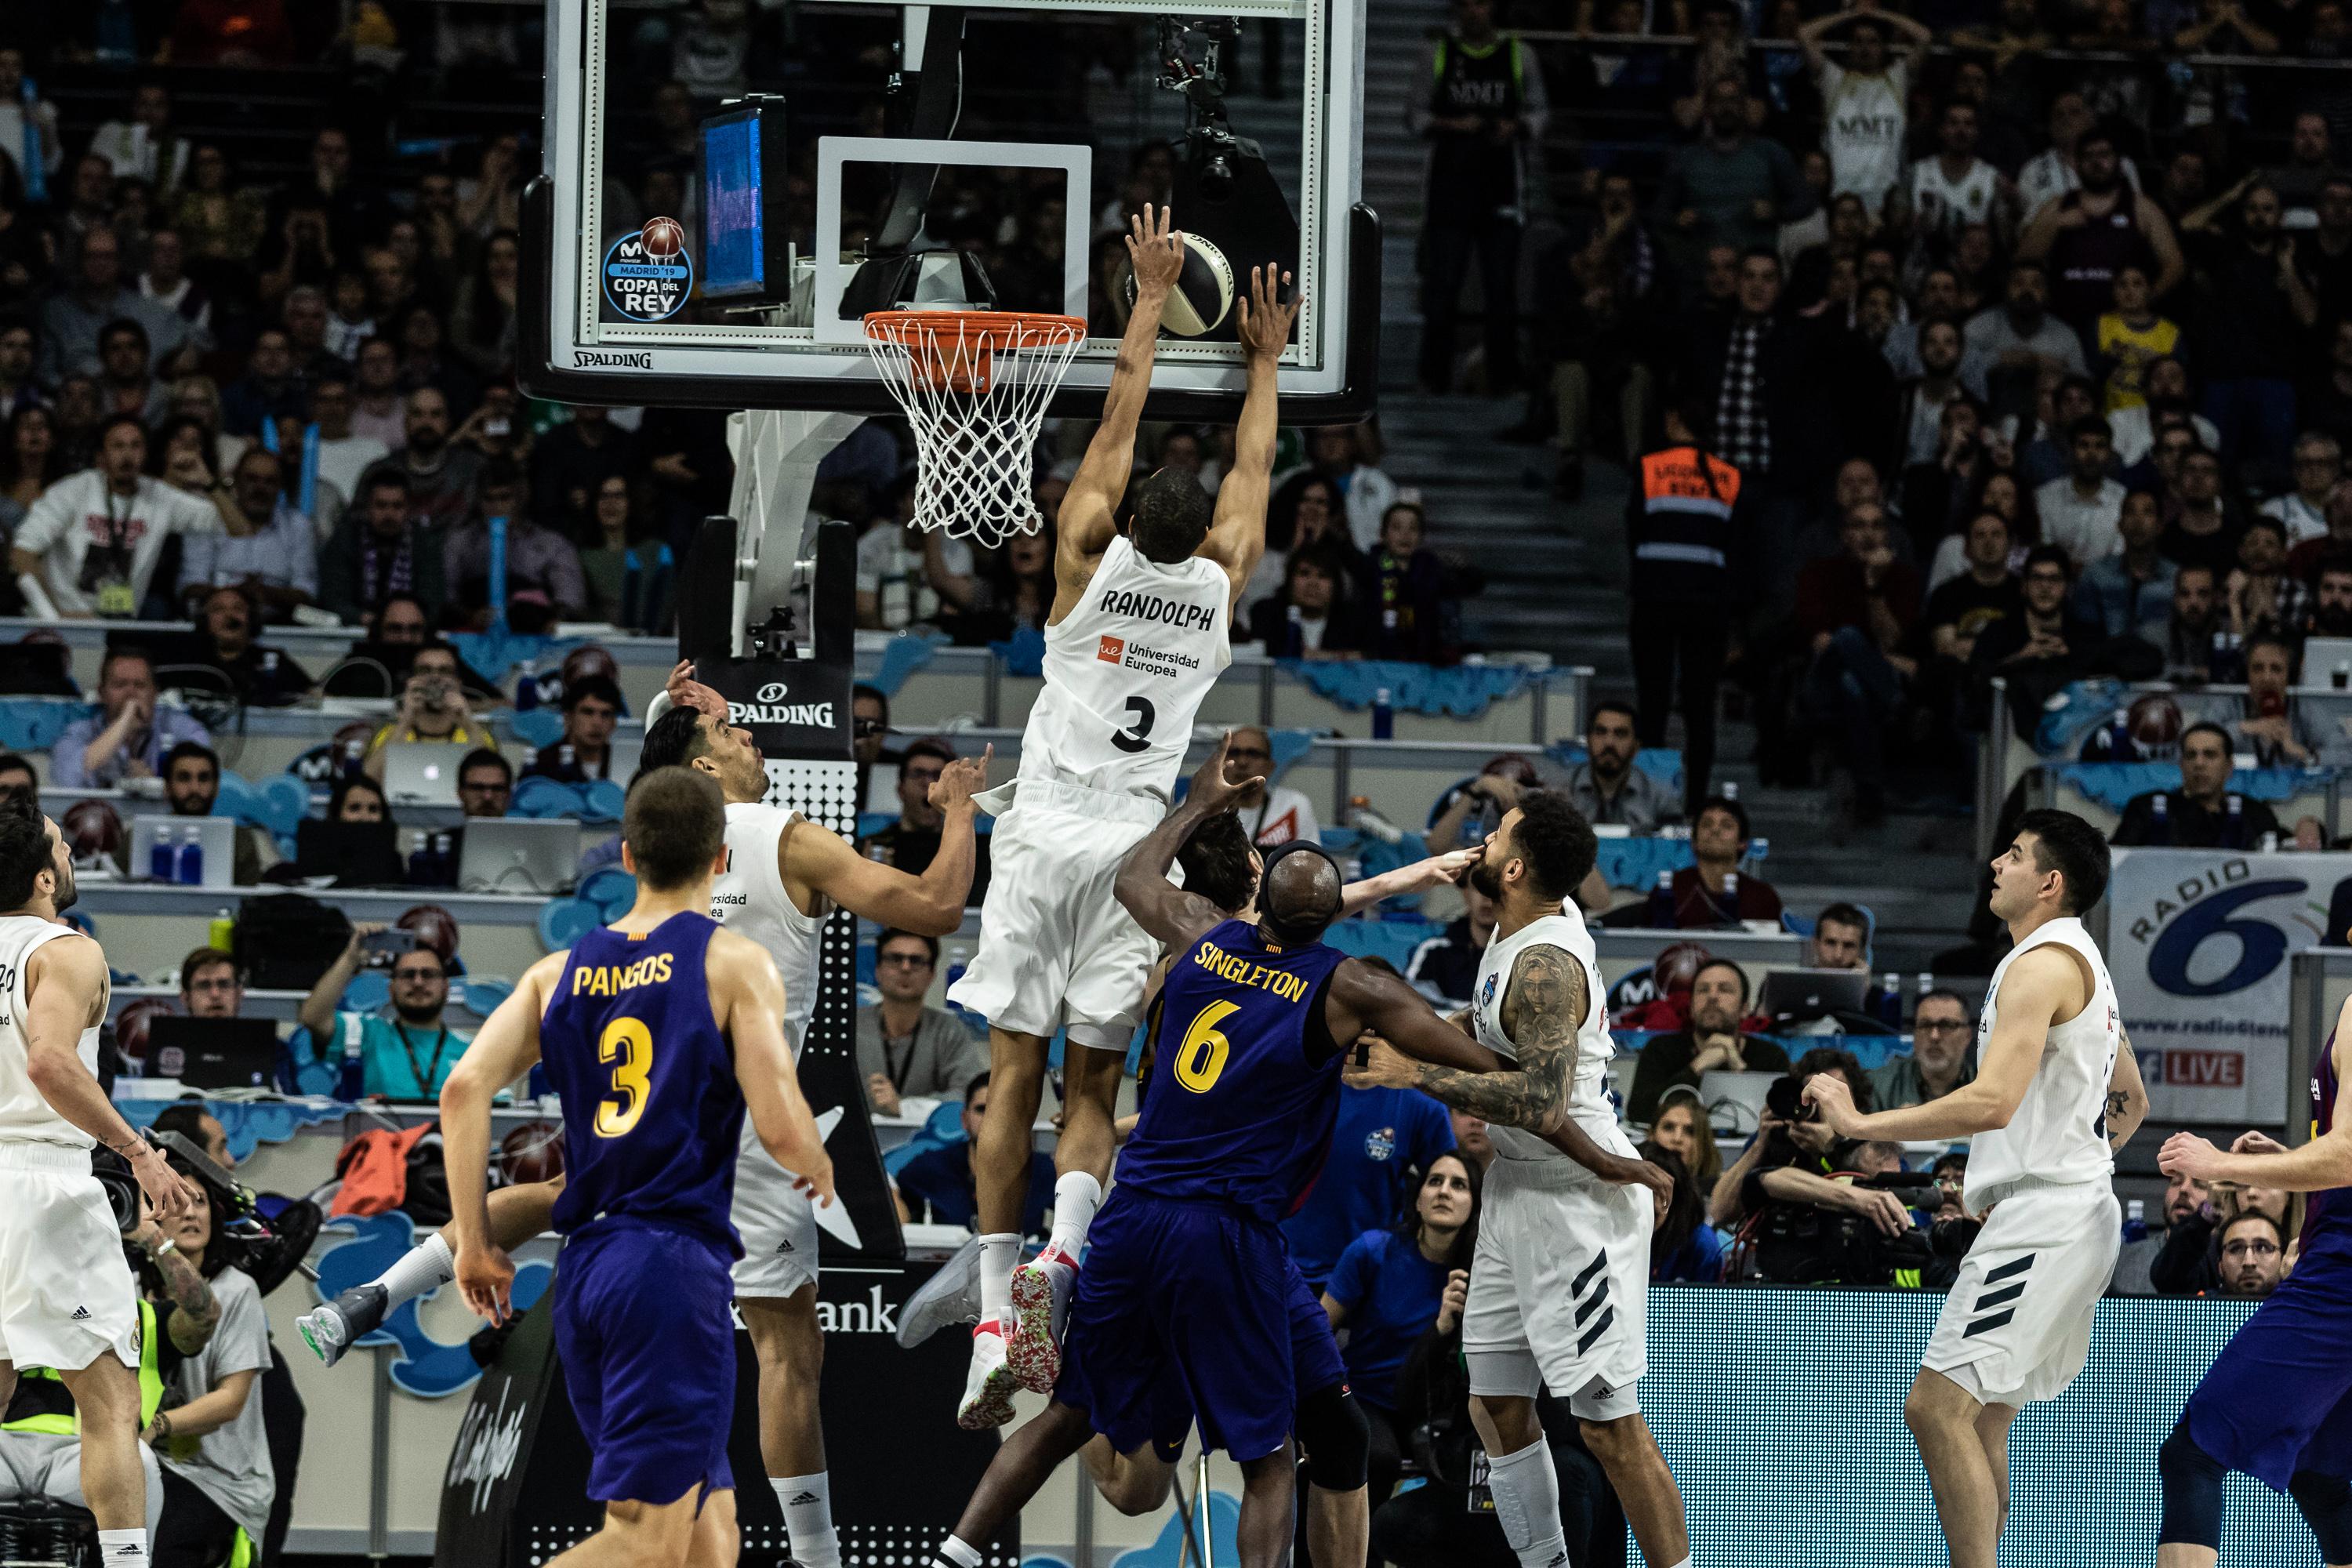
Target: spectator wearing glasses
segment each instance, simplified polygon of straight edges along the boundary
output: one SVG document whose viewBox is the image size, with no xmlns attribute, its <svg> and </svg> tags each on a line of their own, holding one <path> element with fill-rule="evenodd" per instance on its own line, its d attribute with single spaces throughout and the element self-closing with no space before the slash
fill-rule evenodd
<svg viewBox="0 0 2352 1568">
<path fill-rule="evenodd" d="M 468 752 L 459 763 L 457 789 L 461 809 L 467 818 L 497 818 L 505 816 L 510 804 L 514 774 L 511 764 L 499 751 L 484 745 Z"/>
<path fill-rule="evenodd" d="M 1274 760 L 1267 731 L 1251 725 L 1234 730 L 1227 753 L 1227 776 L 1230 781 L 1255 775 L 1263 781 L 1236 802 L 1236 812 L 1252 842 L 1261 847 L 1273 847 L 1295 839 L 1319 840 L 1320 826 L 1312 803 L 1304 793 L 1270 782 Z"/>
<path fill-rule="evenodd" d="M 344 992 L 365 962 L 362 941 L 386 928 L 378 923 L 355 924 L 345 950 L 325 972 L 302 1003 L 298 1018 L 310 1034 L 313 1052 L 323 1060 L 341 1056 L 348 1071 L 356 1066 L 361 1094 L 400 1101 L 433 1100 L 464 1053 L 470 1037 L 448 1027 L 445 1016 L 449 992 L 448 970 L 436 949 L 424 945 L 396 956 L 391 967 L 391 1016 L 338 1010 Z"/>
<path fill-rule="evenodd" d="M 909 743 L 901 759 L 898 784 L 898 820 L 859 841 L 859 852 L 911 875 L 921 875 L 939 851 L 945 812 L 931 803 L 930 794 L 956 752 L 946 742 L 929 737 Z M 985 836 L 979 842 L 973 883 L 967 896 L 967 908 L 982 904 L 990 872 L 990 858 Z"/>
<path fill-rule="evenodd" d="M 241 1016 L 244 990 L 241 973 L 232 954 L 206 945 L 194 950 L 184 957 L 180 966 L 180 998 L 186 1016 L 198 1018 L 234 1018 Z"/>
<path fill-rule="evenodd" d="M 901 1115 L 901 1098 L 953 1099 L 987 1067 L 987 1048 L 950 1012 L 926 1005 L 937 968 L 940 944 L 935 937 L 898 930 L 884 931 L 876 946 L 876 980 L 881 1001 L 856 1011 L 856 1037 L 858 1069 L 876 1113 L 887 1116 Z"/>
<path fill-rule="evenodd" d="M 1907 1055 L 1894 1055 L 1871 1073 L 1874 1092 L 1880 1108 L 1895 1109 L 1935 1100 L 1974 1079 L 1977 1068 L 1972 1049 L 1974 1026 L 1965 1001 L 1955 992 L 1938 989 L 1928 993 L 1917 1000 L 1913 1026 L 1914 1049 Z"/>
<path fill-rule="evenodd" d="M 2219 1248 L 2218 1295 L 2232 1299 L 2261 1299 L 2268 1296 L 2278 1287 L 2284 1272 L 2284 1236 L 2280 1223 L 2265 1212 L 2249 1211 L 2234 1216 L 2221 1231 Z"/>
<path fill-rule="evenodd" d="M 932 1223 L 971 1226 L 977 1215 L 976 1189 L 970 1159 L 988 1107 L 990 1075 L 983 1071 L 971 1079 L 963 1092 L 961 1119 L 964 1141 L 916 1156 L 898 1171 L 893 1193 L 903 1223 L 912 1223 L 927 1207 Z M 1044 1235 L 1046 1215 L 1054 1198 L 1055 1168 L 1052 1157 L 1032 1149 L 1029 1187 L 1024 1202 L 1021 1226 L 1024 1237 Z"/>
<path fill-rule="evenodd" d="M 2223 1293 L 2225 1283 L 2224 1240 L 2242 1218 L 2258 1215 L 2270 1220 L 2274 1237 L 2284 1238 L 2291 1194 L 2277 1189 L 2221 1184 L 2206 1189 L 2203 1201 L 2189 1207 L 2186 1197 L 2177 1211 L 2168 1188 L 2168 1207 L 2172 1218 L 2162 1247 L 2148 1265 L 2148 1281 L 2157 1294 L 2182 1297 Z M 2259 1249 L 2250 1248 L 2241 1253 L 2241 1268 L 2251 1258 L 2259 1262 Z M 2275 1271 L 2281 1260 L 2273 1258 L 2271 1263 Z"/>
</svg>

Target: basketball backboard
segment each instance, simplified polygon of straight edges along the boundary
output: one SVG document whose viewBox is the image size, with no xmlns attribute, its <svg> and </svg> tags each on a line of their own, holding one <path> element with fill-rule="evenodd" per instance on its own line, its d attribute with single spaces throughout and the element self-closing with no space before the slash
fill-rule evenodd
<svg viewBox="0 0 2352 1568">
<path fill-rule="evenodd" d="M 1292 271 L 1306 301 L 1278 374 L 1287 423 L 1360 418 L 1371 402 L 1378 328 L 1379 223 L 1360 203 L 1361 0 L 1014 0 L 968 9 L 820 0 L 790 9 L 784 34 L 732 26 L 733 5 L 653 13 L 618 0 L 575 0 L 548 9 L 544 167 L 527 193 L 520 364 L 527 391 L 568 401 L 878 413 L 893 407 L 865 343 L 863 314 L 914 305 L 1062 313 L 1089 323 L 1051 411 L 1079 416 L 1099 408 L 1124 324 L 1122 213 L 1143 200 L 1172 204 L 1177 226 L 1222 249 L 1244 291 L 1253 265 L 1274 262 Z M 1199 337 L 1161 337 L 1151 407 L 1157 417 L 1230 419 L 1244 386 L 1231 310 Z M 673 58 L 696 90 L 668 79 Z"/>
</svg>

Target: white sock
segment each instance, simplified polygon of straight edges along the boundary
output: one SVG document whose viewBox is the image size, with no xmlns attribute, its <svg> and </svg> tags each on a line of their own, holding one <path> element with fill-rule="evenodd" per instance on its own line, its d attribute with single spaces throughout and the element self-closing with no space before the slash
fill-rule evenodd
<svg viewBox="0 0 2352 1568">
<path fill-rule="evenodd" d="M 1490 1483 L 1498 1520 L 1507 1542 L 1524 1568 L 1564 1568 L 1567 1559 L 1564 1530 L 1561 1524 L 1557 1475 L 1547 1443 L 1540 1436 L 1532 1445 L 1510 1455 L 1490 1457 Z"/>
<path fill-rule="evenodd" d="M 830 1515 L 829 1476 L 822 1471 L 803 1477 L 769 1478 L 786 1521 L 790 1556 L 803 1568 L 841 1568 L 839 1540 Z"/>
<path fill-rule="evenodd" d="M 982 1321 L 1007 1324 L 1011 1320 L 1010 1290 L 1012 1275 L 1020 1261 L 1021 1237 L 1013 1232 L 981 1236 L 980 1276 L 982 1295 Z"/>
<path fill-rule="evenodd" d="M 1055 1184 L 1055 1216 L 1051 1233 L 1051 1243 L 1076 1260 L 1082 1251 L 1090 1225 L 1102 1198 L 1101 1185 L 1089 1173 L 1073 1172 L 1060 1175 Z"/>
<path fill-rule="evenodd" d="M 442 1234 L 438 1234 L 414 1247 L 373 1282 L 383 1287 L 388 1294 L 387 1311 L 454 1279 L 454 1258 L 449 1246 Z"/>
<path fill-rule="evenodd" d="M 982 1553 L 951 1533 L 934 1554 L 934 1563 L 940 1568 L 979 1568 L 983 1561 Z"/>
<path fill-rule="evenodd" d="M 147 1534 L 143 1527 L 126 1530 L 98 1531 L 100 1562 L 107 1568 L 146 1568 L 151 1562 Z"/>
</svg>

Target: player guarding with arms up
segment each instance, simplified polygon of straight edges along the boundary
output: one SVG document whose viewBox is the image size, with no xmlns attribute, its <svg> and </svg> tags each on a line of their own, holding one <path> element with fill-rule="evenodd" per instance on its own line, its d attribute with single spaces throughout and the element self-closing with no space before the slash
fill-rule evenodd
<svg viewBox="0 0 2352 1568">
<path fill-rule="evenodd" d="M 1265 507 L 1276 432 L 1276 367 L 1298 306 L 1281 300 L 1289 275 L 1253 268 L 1250 296 L 1235 304 L 1248 380 L 1232 467 L 1213 503 L 1191 473 L 1162 467 L 1139 485 L 1128 533 L 1117 529 L 1164 304 L 1185 252 L 1166 210 L 1146 209 L 1129 238 L 1138 293 L 1097 429 L 1057 516 L 1055 600 L 1046 627 L 1043 689 L 1025 726 L 1016 780 L 982 803 L 998 812 L 978 951 L 949 997 L 990 1021 L 992 1099 L 973 1152 L 982 1310 L 958 1421 L 968 1428 L 995 1427 L 1010 1418 L 1014 1384 L 1047 1393 L 1057 1377 L 1059 1323 L 1112 1159 L 1115 1092 L 1157 950 L 1112 891 L 1122 860 L 1164 813 L 1202 701 L 1230 658 L 1232 608 L 1264 552 Z M 1066 1093 L 1051 1243 L 1015 1277 L 1022 1207 L 1051 1036 L 1067 1026 Z"/>
<path fill-rule="evenodd" d="M 58 829 L 26 795 L 0 800 L 0 1410 L 9 1404 L 20 1365 L 52 1368 L 71 1394 L 79 1422 L 79 1489 L 95 1519 L 106 1568 L 139 1568 L 149 1561 L 147 1485 L 140 1457 L 140 1317 L 136 1292 L 109 1199 L 92 1173 L 91 1148 L 100 1142 L 124 1157 L 166 1229 L 204 1201 L 116 1111 L 96 1077 L 100 1030 L 108 1014 L 108 968 L 99 944 L 57 918 L 77 899 L 71 859 Z"/>
<path fill-rule="evenodd" d="M 1903 1142 L 1971 1139 L 1964 1205 L 1984 1226 L 1959 1269 L 1905 1404 L 1905 1416 L 1923 1456 L 1953 1568 L 1993 1568 L 2009 1503 L 2008 1430 L 2024 1404 L 2058 1398 L 2084 1370 L 2096 1303 L 2111 1279 L 2121 1244 L 2120 1212 L 2112 1189 L 2115 1154 L 2146 1116 L 2147 1099 L 2103 958 L 2079 917 L 2103 896 L 2111 862 L 2105 839 L 2080 816 L 2038 809 L 2021 816 L 2012 843 L 1993 860 L 1990 912 L 2007 922 L 2014 945 L 1994 972 L 1979 1024 L 1975 1079 L 1932 1102 L 1865 1115 L 1856 1111 L 1844 1079 L 1828 1073 L 1810 1079 L 1803 1096 L 1840 1138 Z"/>
<path fill-rule="evenodd" d="M 1672 1184 L 1662 1170 L 1635 1156 L 1607 1095 L 1612 1046 L 1594 943 L 1580 915 L 1561 912 L 1596 862 L 1592 827 L 1564 795 L 1528 792 L 1493 831 L 1470 879 L 1498 909 L 1466 1018 L 1476 1042 L 1516 1065 L 1511 1071 L 1478 1074 L 1402 1061 L 1393 1051 L 1374 1047 L 1372 1075 L 1486 1118 L 1495 1148 L 1462 1327 L 1473 1420 L 1487 1453 L 1497 1521 L 1523 1568 L 1558 1568 L 1568 1561 L 1557 1476 L 1535 1405 L 1544 1385 L 1567 1399 L 1586 1447 L 1602 1466 L 1650 1568 L 1687 1568 L 1691 1552 L 1680 1492 L 1638 1407 L 1637 1383 L 1646 1369 L 1646 1302 L 1652 1229 Z"/>
<path fill-rule="evenodd" d="M 2352 1566 L 2352 1106 L 2345 1097 L 2352 1078 L 2352 1001 L 2347 1001 L 2314 1068 L 2311 1084 L 2312 1138 L 2292 1151 L 2258 1131 L 2241 1134 L 2227 1153 L 2190 1132 L 2176 1132 L 2160 1150 L 2158 1164 L 2166 1175 L 2308 1193 L 2294 1268 L 2209 1369 L 2158 1454 L 2165 1501 L 2157 1558 L 2158 1568 L 2213 1568 L 2219 1556 L 2226 1471 L 2241 1470 L 2293 1497 L 2317 1539 L 2323 1562 L 2334 1568 Z"/>
<path fill-rule="evenodd" d="M 566 1178 L 551 1223 L 566 1238 L 552 1293 L 553 1325 L 568 1392 L 593 1456 L 586 1493 L 607 1506 L 604 1528 L 554 1561 L 579 1568 L 733 1564 L 737 1548 L 731 1476 L 726 1454 L 736 1386 L 730 1267 L 742 1250 L 730 1217 L 741 1125 L 747 1110 L 765 1151 L 822 1205 L 832 1202 L 832 1172 L 784 1042 L 782 984 L 765 950 L 709 919 L 711 886 L 726 854 L 726 805 L 718 783 L 697 770 L 663 767 L 639 779 L 624 815 L 624 863 L 639 882 L 635 903 L 623 919 L 535 964 L 484 1026 L 443 1089 L 441 1103 L 458 1284 L 469 1306 L 496 1321 L 507 1316 L 513 1266 L 491 1230 L 487 1187 L 492 1095 L 542 1060 L 563 1109 Z"/>
</svg>

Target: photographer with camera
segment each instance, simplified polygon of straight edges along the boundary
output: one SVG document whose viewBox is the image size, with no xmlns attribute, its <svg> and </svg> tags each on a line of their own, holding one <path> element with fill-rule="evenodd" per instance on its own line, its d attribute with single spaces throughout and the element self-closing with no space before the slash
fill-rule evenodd
<svg viewBox="0 0 2352 1568">
<path fill-rule="evenodd" d="M 94 1173 L 90 1150 L 100 1143 L 121 1158 L 163 1227 L 174 1226 L 200 1201 L 189 1184 L 116 1112 L 96 1075 L 100 1033 L 107 1014 L 108 971 L 99 943 L 58 921 L 76 899 L 72 864 L 58 829 L 28 800 L 0 799 L 0 979 L 7 992 L 0 1029 L 0 1163 L 7 1198 L 0 1206 L 0 1399 L 14 1398 L 19 1365 L 53 1368 L 80 1414 L 77 1474 L 110 1568 L 142 1568 L 148 1560 L 146 1483 L 139 1456 L 141 1315 L 109 1201 Z"/>
<path fill-rule="evenodd" d="M 394 722 L 380 728 L 371 741 L 362 766 L 368 776 L 381 784 L 386 765 L 388 747 L 395 742 L 441 742 L 469 749 L 496 744 L 488 726 L 472 719 L 457 676 L 435 671 L 414 673 L 405 684 Z"/>
<path fill-rule="evenodd" d="M 449 994 L 448 969 L 435 948 L 417 943 L 413 932 L 375 923 L 355 923 L 350 942 L 303 1001 L 297 1018 L 310 1033 L 313 1051 L 324 1060 L 340 1046 L 345 1069 L 341 1094 L 410 1101 L 433 1100 L 471 1038 L 449 1028 L 443 1018 Z M 344 992 L 362 966 L 390 969 L 392 1016 L 337 1010 Z"/>
<path fill-rule="evenodd" d="M 1709 1215 L 1719 1226 L 1738 1228 L 1743 1250 L 1752 1247 L 1755 1269 L 1766 1279 L 1783 1283 L 1884 1281 L 1893 1271 L 1885 1259 L 1886 1245 L 1908 1235 L 1913 1227 L 1908 1207 L 1899 1193 L 1856 1177 L 1845 1145 L 1800 1100 L 1803 1086 L 1815 1076 L 1831 1075 L 1845 1081 L 1858 1104 L 1872 1104 L 1870 1080 L 1851 1052 L 1819 1047 L 1801 1058 L 1791 1073 L 1770 1085 L 1757 1137 L 1717 1183 Z"/>
</svg>

